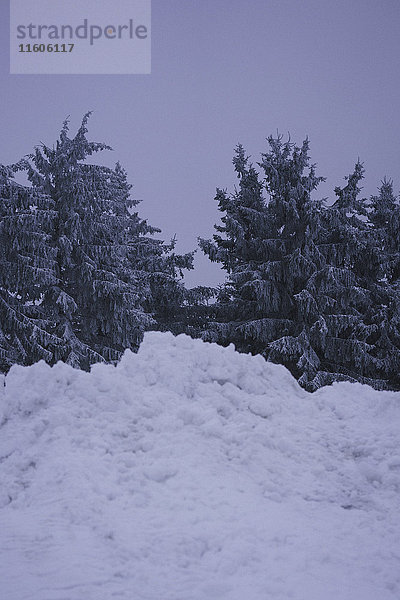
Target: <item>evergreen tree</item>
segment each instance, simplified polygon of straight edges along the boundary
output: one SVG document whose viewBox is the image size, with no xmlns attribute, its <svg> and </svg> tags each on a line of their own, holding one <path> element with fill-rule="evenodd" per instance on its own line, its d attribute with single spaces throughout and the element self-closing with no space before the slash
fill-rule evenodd
<svg viewBox="0 0 400 600">
<path fill-rule="evenodd" d="M 142 276 L 146 282 L 147 296 L 144 304 L 146 311 L 152 314 L 155 322 L 152 328 L 162 331 L 171 331 L 176 334 L 186 331 L 185 306 L 188 301 L 188 291 L 183 284 L 183 271 L 193 269 L 193 262 L 194 252 L 181 255 L 175 253 L 176 240 L 174 237 L 170 243 L 166 244 L 160 240 L 153 240 L 153 249 L 143 266 Z"/>
<path fill-rule="evenodd" d="M 50 360 L 54 357 L 59 357 L 62 341 L 51 333 L 52 324 L 45 312 L 42 303 L 44 294 L 47 287 L 56 283 L 54 271 L 56 250 L 50 245 L 51 224 L 55 214 L 51 200 L 43 194 L 33 193 L 25 187 L 16 183 L 14 179 L 14 172 L 18 169 L 18 165 L 13 168 L 0 166 L 0 371 L 6 371 L 14 363 L 30 364 L 41 359 Z"/>
<path fill-rule="evenodd" d="M 186 289 L 182 306 L 180 310 L 181 319 L 179 324 L 179 328 L 176 328 L 176 333 L 185 333 L 195 338 L 201 337 L 203 332 L 209 329 L 210 323 L 214 323 L 216 319 L 216 310 L 215 298 L 218 296 L 219 290 L 208 286 L 197 286 L 190 289 Z"/>
<path fill-rule="evenodd" d="M 92 362 L 116 360 L 125 347 L 137 348 L 148 320 L 140 305 L 140 291 L 134 287 L 129 269 L 124 261 L 127 255 L 129 238 L 136 226 L 129 212 L 130 201 L 126 192 L 125 176 L 118 164 L 115 170 L 85 162 L 87 157 L 97 152 L 109 148 L 104 144 L 89 142 L 86 137 L 89 112 L 84 118 L 76 136 L 71 139 L 68 135 L 68 121 L 64 122 L 59 139 L 53 148 L 43 145 L 22 164 L 32 185 L 32 193 L 47 196 L 54 205 L 55 216 L 52 223 L 51 244 L 55 252 L 54 274 L 55 282 L 47 287 L 43 297 L 42 306 L 55 325 L 53 333 L 64 341 L 62 359 L 69 364 L 87 369 Z"/>
<path fill-rule="evenodd" d="M 74 138 L 69 137 L 69 122 L 65 120 L 57 144 L 51 148 L 43 144 L 14 168 L 26 170 L 31 187 L 13 186 L 13 202 L 6 201 L 11 194 L 5 172 L 2 176 L 4 201 L 2 227 L 7 252 L 2 255 L 3 265 L 18 258 L 10 272 L 3 276 L 2 291 L 8 302 L 23 306 L 25 313 L 40 313 L 47 339 L 39 338 L 43 347 L 42 355 L 30 347 L 31 357 L 22 353 L 9 355 L 8 362 L 27 363 L 42 357 L 51 363 L 60 359 L 74 366 L 86 369 L 95 361 L 116 361 L 125 348 L 138 349 L 145 329 L 169 326 L 168 322 L 178 309 L 184 286 L 178 276 L 182 268 L 191 268 L 193 253 L 182 256 L 173 253 L 175 242 L 168 245 L 152 236 L 159 231 L 140 218 L 134 209 L 139 202 L 131 198 L 126 173 L 118 163 L 114 169 L 88 163 L 86 158 L 109 147 L 104 144 L 87 141 L 88 112 Z M 10 337 L 17 326 L 10 323 L 8 316 L 3 333 L 3 347 L 12 342 Z M 30 344 L 32 326 L 26 322 L 26 346 Z M 24 276 L 20 265 L 29 270 L 30 278 Z M 20 232 L 12 243 L 14 232 L 18 227 Z M 52 339 L 54 348 L 48 347 Z"/>
<path fill-rule="evenodd" d="M 306 284 L 311 275 L 321 267 L 322 258 L 315 243 L 315 236 L 320 226 L 321 203 L 313 200 L 311 194 L 322 179 L 315 174 L 315 167 L 309 164 L 308 140 L 300 148 L 291 143 L 269 137 L 270 152 L 262 155 L 261 166 L 265 174 L 265 181 L 261 182 L 257 171 L 248 161 L 241 145 L 236 150 L 234 164 L 239 180 L 239 187 L 231 197 L 219 189 L 217 194 L 220 210 L 224 212 L 223 226 L 216 226 L 217 231 L 223 235 L 214 235 L 214 242 L 201 240 L 200 245 L 212 260 L 219 260 L 230 275 L 218 298 L 219 318 L 222 322 L 214 324 L 204 337 L 223 343 L 234 342 L 238 350 L 262 354 L 268 359 L 286 364 L 297 377 L 304 375 L 314 377 L 319 367 L 319 359 L 313 350 L 309 338 L 309 329 L 318 316 L 316 301 L 306 289 Z M 264 188 L 269 196 L 269 203 L 263 197 Z"/>
<path fill-rule="evenodd" d="M 315 344 L 316 350 L 321 357 L 321 370 L 313 383 L 314 388 L 334 380 L 348 379 L 354 381 L 359 381 L 381 388 L 387 387 L 389 374 L 385 366 L 388 350 L 387 345 L 377 352 L 377 316 L 381 307 L 385 300 L 385 289 L 379 282 L 380 266 L 372 233 L 367 220 L 367 200 L 359 197 L 361 189 L 359 184 L 363 178 L 364 170 L 362 164 L 358 161 L 355 166 L 353 173 L 346 177 L 347 184 L 342 188 L 335 188 L 336 202 L 323 212 L 323 229 L 326 233 L 319 247 L 326 261 L 325 270 L 320 274 L 314 274 L 307 287 L 317 295 L 322 317 L 324 335 L 316 337 Z"/>
<path fill-rule="evenodd" d="M 377 329 L 375 344 L 377 350 L 384 359 L 385 373 L 392 387 L 400 389 L 400 236 L 400 207 L 397 199 L 394 194 L 392 181 L 384 179 L 379 189 L 379 194 L 371 196 L 369 218 L 375 251 L 380 270 L 378 275 L 379 285 L 385 292 L 379 305 L 379 309 L 375 311 L 374 319 Z"/>
<path fill-rule="evenodd" d="M 381 279 L 391 284 L 393 284 L 400 279 L 400 207 L 397 199 L 394 194 L 392 181 L 384 179 L 381 184 L 378 195 L 371 196 L 369 219 L 374 231 L 376 251 L 380 253 L 380 263 L 382 267 Z"/>
<path fill-rule="evenodd" d="M 264 200 L 258 174 L 245 155 L 243 147 L 239 145 L 236 149 L 233 162 L 239 181 L 239 186 L 231 196 L 219 188 L 215 198 L 222 213 L 222 225 L 215 225 L 216 233 L 213 237 L 213 241 L 200 239 L 199 245 L 212 261 L 220 262 L 228 275 L 227 283 L 220 289 L 217 297 L 216 316 L 219 321 L 212 323 L 204 338 L 223 344 L 234 342 L 237 348 L 242 351 L 251 350 L 262 352 L 264 344 L 263 329 L 277 327 L 275 322 L 280 316 L 279 307 L 275 305 L 282 300 L 275 287 L 280 284 L 273 278 L 266 279 L 264 271 L 273 264 L 280 250 L 280 240 L 266 239 L 264 233 L 267 227 Z M 269 310 L 259 305 L 262 297 L 265 305 L 269 302 Z M 262 345 L 257 348 L 257 339 Z"/>
<path fill-rule="evenodd" d="M 386 327 L 378 316 L 388 301 L 387 291 L 379 280 L 381 260 L 377 254 L 367 217 L 368 213 L 365 199 L 360 199 L 358 185 L 363 176 L 363 168 L 359 161 L 343 188 L 336 188 L 337 202 L 330 208 L 312 196 L 323 178 L 316 176 L 314 165 L 310 164 L 308 139 L 300 146 L 269 137 L 270 151 L 264 154 L 259 165 L 266 176 L 262 183 L 256 169 L 248 161 L 241 146 L 237 147 L 234 163 L 240 186 L 231 197 L 219 189 L 216 197 L 222 214 L 222 226 L 217 226 L 213 241 L 200 239 L 200 246 L 210 259 L 221 262 L 229 277 L 220 292 L 215 310 L 216 319 L 203 334 L 204 338 L 224 344 L 234 342 L 238 350 L 262 354 L 266 359 L 286 365 L 305 388 L 311 391 L 335 380 L 358 380 L 380 387 L 389 387 L 393 378 L 393 343 L 388 343 Z M 267 191 L 268 199 L 263 199 L 263 190 Z"/>
</svg>

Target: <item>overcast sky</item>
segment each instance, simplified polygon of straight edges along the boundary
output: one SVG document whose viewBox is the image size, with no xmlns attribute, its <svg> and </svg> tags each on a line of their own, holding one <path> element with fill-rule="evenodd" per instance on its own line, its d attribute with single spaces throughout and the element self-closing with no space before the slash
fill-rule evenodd
<svg viewBox="0 0 400 600">
<path fill-rule="evenodd" d="M 306 135 L 310 138 L 312 159 L 327 181 L 321 188 L 321 196 L 332 196 L 334 186 L 343 184 L 343 177 L 351 171 L 359 156 L 366 168 L 364 193 L 373 194 L 384 176 L 393 177 L 396 193 L 400 186 L 400 0 L 152 0 L 152 75 L 9 75 L 9 0 L 0 0 L 0 151 L 0 163 L 13 163 L 42 141 L 51 144 L 56 140 L 64 117 L 71 114 L 71 129 L 74 133 L 87 109 L 95 111 L 89 123 L 89 138 L 110 144 L 115 150 L 110 156 L 104 155 L 104 163 L 110 165 L 119 159 L 128 172 L 135 197 L 144 199 L 139 208 L 140 215 L 162 229 L 165 240 L 177 233 L 180 252 L 196 248 L 196 236 L 211 237 L 218 213 L 214 199 L 216 187 L 232 189 L 235 180 L 231 163 L 234 146 L 240 141 L 255 162 L 266 149 L 266 137 L 278 130 L 300 144 Z M 221 273 L 205 259 L 198 258 L 196 272 L 186 278 L 189 285 L 221 282 Z"/>
</svg>

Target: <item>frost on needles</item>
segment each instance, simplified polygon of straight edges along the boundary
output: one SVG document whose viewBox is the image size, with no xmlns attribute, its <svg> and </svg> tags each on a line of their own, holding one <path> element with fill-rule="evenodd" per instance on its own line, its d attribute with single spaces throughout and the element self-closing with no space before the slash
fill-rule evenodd
<svg viewBox="0 0 400 600">
<path fill-rule="evenodd" d="M 286 365 L 305 388 L 311 391 L 337 380 L 361 381 L 377 388 L 399 388 L 400 344 L 399 291 L 399 207 L 390 183 L 384 181 L 378 195 L 369 202 L 359 196 L 363 167 L 358 161 L 344 188 L 335 188 L 336 202 L 330 206 L 314 197 L 318 184 L 325 179 L 316 175 L 315 165 L 310 164 L 308 139 L 300 147 L 279 137 L 268 137 L 269 151 L 263 154 L 257 170 L 249 161 L 241 144 L 236 149 L 233 163 L 239 182 L 233 194 L 218 189 L 216 199 L 222 216 L 212 240 L 200 239 L 200 246 L 212 261 L 220 262 L 227 273 L 227 281 L 220 289 L 213 311 L 215 320 L 203 329 L 202 338 L 225 345 L 231 342 L 241 351 L 262 354 L 266 359 Z"/>
<path fill-rule="evenodd" d="M 168 245 L 152 236 L 160 231 L 141 219 L 134 210 L 139 201 L 131 199 L 126 173 L 118 163 L 114 169 L 89 163 L 85 159 L 99 151 L 110 149 L 106 144 L 87 141 L 88 112 L 74 138 L 70 138 L 68 119 L 64 122 L 59 138 L 52 148 L 43 144 L 30 155 L 11 167 L 0 167 L 0 366 L 4 372 L 12 363 L 30 364 L 40 359 L 52 363 L 61 360 L 73 366 L 88 369 L 91 363 L 116 361 L 127 347 L 137 351 L 145 329 L 159 328 L 165 319 L 172 318 L 176 300 L 183 288 L 180 277 L 183 268 L 191 268 L 193 255 L 178 256 L 173 253 L 174 241 Z M 31 186 L 18 185 L 13 174 L 21 170 L 27 174 Z"/>
<path fill-rule="evenodd" d="M 211 261 L 219 262 L 226 272 L 226 282 L 216 290 L 201 285 L 188 291 L 183 284 L 183 270 L 193 268 L 193 253 L 175 254 L 175 238 L 168 244 L 156 236 L 161 232 L 139 217 L 126 173 L 118 162 L 114 168 L 88 163 L 87 158 L 110 147 L 87 140 L 88 112 L 74 138 L 69 136 L 69 120 L 64 121 L 59 138 L 53 148 L 42 144 L 33 153 L 10 167 L 0 166 L 0 371 L 7 371 L 14 362 L 27 365 L 42 359 L 51 364 L 59 360 L 86 370 L 94 362 L 116 362 L 127 347 L 136 352 L 147 329 L 185 333 L 224 345 L 234 343 L 238 351 L 262 355 L 268 360 L 285 365 L 309 392 L 338 380 L 359 381 L 380 389 L 400 389 L 400 208 L 390 180 L 384 179 L 376 195 L 367 200 L 360 195 L 364 170 L 359 160 L 343 186 L 335 188 L 335 202 L 328 204 L 316 196 L 322 179 L 310 161 L 308 139 L 300 146 L 279 137 L 268 137 L 269 147 L 254 167 L 241 145 L 236 148 L 233 164 L 239 182 L 232 195 L 219 188 L 215 197 L 222 217 L 212 240 L 200 239 L 200 246 Z M 17 183 L 19 170 L 27 176 L 29 185 Z"/>
</svg>

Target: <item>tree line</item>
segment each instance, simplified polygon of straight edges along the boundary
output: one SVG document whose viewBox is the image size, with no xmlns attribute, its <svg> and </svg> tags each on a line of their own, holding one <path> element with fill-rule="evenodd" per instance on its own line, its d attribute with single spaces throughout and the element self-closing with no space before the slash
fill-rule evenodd
<svg viewBox="0 0 400 600">
<path fill-rule="evenodd" d="M 224 345 L 233 343 L 238 351 L 263 355 L 265 359 L 285 365 L 309 392 L 338 380 L 360 381 L 379 389 L 400 389 L 400 206 L 390 180 L 383 180 L 377 194 L 367 199 L 360 195 L 364 169 L 359 160 L 342 187 L 336 187 L 333 205 L 315 197 L 322 179 L 310 161 L 308 139 L 300 146 L 279 137 L 268 137 L 268 148 L 255 167 L 238 144 L 232 161 L 239 182 L 232 194 L 217 188 L 216 199 L 221 217 L 211 240 L 198 239 L 200 248 L 212 261 L 220 263 L 226 274 L 225 282 L 215 290 L 204 285 L 188 290 L 183 283 L 183 270 L 193 268 L 194 251 L 183 255 L 175 253 L 175 239 L 168 243 L 159 238 L 160 231 L 139 217 L 126 173 L 119 163 L 113 168 L 91 164 L 85 159 L 109 146 L 87 140 L 88 112 L 74 138 L 69 136 L 69 121 L 65 120 L 56 144 L 51 148 L 43 144 L 16 164 L 0 167 L 0 370 L 6 372 L 13 363 L 28 365 L 42 359 L 51 364 L 60 360 L 87 371 L 94 362 L 116 362 L 127 347 L 136 352 L 147 329 L 184 333 Z M 21 186 L 14 178 L 22 171 L 30 183 Z"/>
</svg>

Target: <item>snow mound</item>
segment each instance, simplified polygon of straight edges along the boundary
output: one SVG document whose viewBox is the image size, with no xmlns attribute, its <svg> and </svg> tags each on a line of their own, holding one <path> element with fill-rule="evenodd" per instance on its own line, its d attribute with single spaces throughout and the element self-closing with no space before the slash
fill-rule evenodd
<svg viewBox="0 0 400 600">
<path fill-rule="evenodd" d="M 147 333 L 138 354 L 127 351 L 117 366 L 95 365 L 89 375 L 60 363 L 51 368 L 42 362 L 30 367 L 13 366 L 0 389 L 0 597 L 9 600 L 240 600 L 394 600 L 400 598 L 400 393 L 378 392 L 359 384 L 340 383 L 308 395 L 284 368 L 216 345 L 166 333 Z"/>
</svg>

